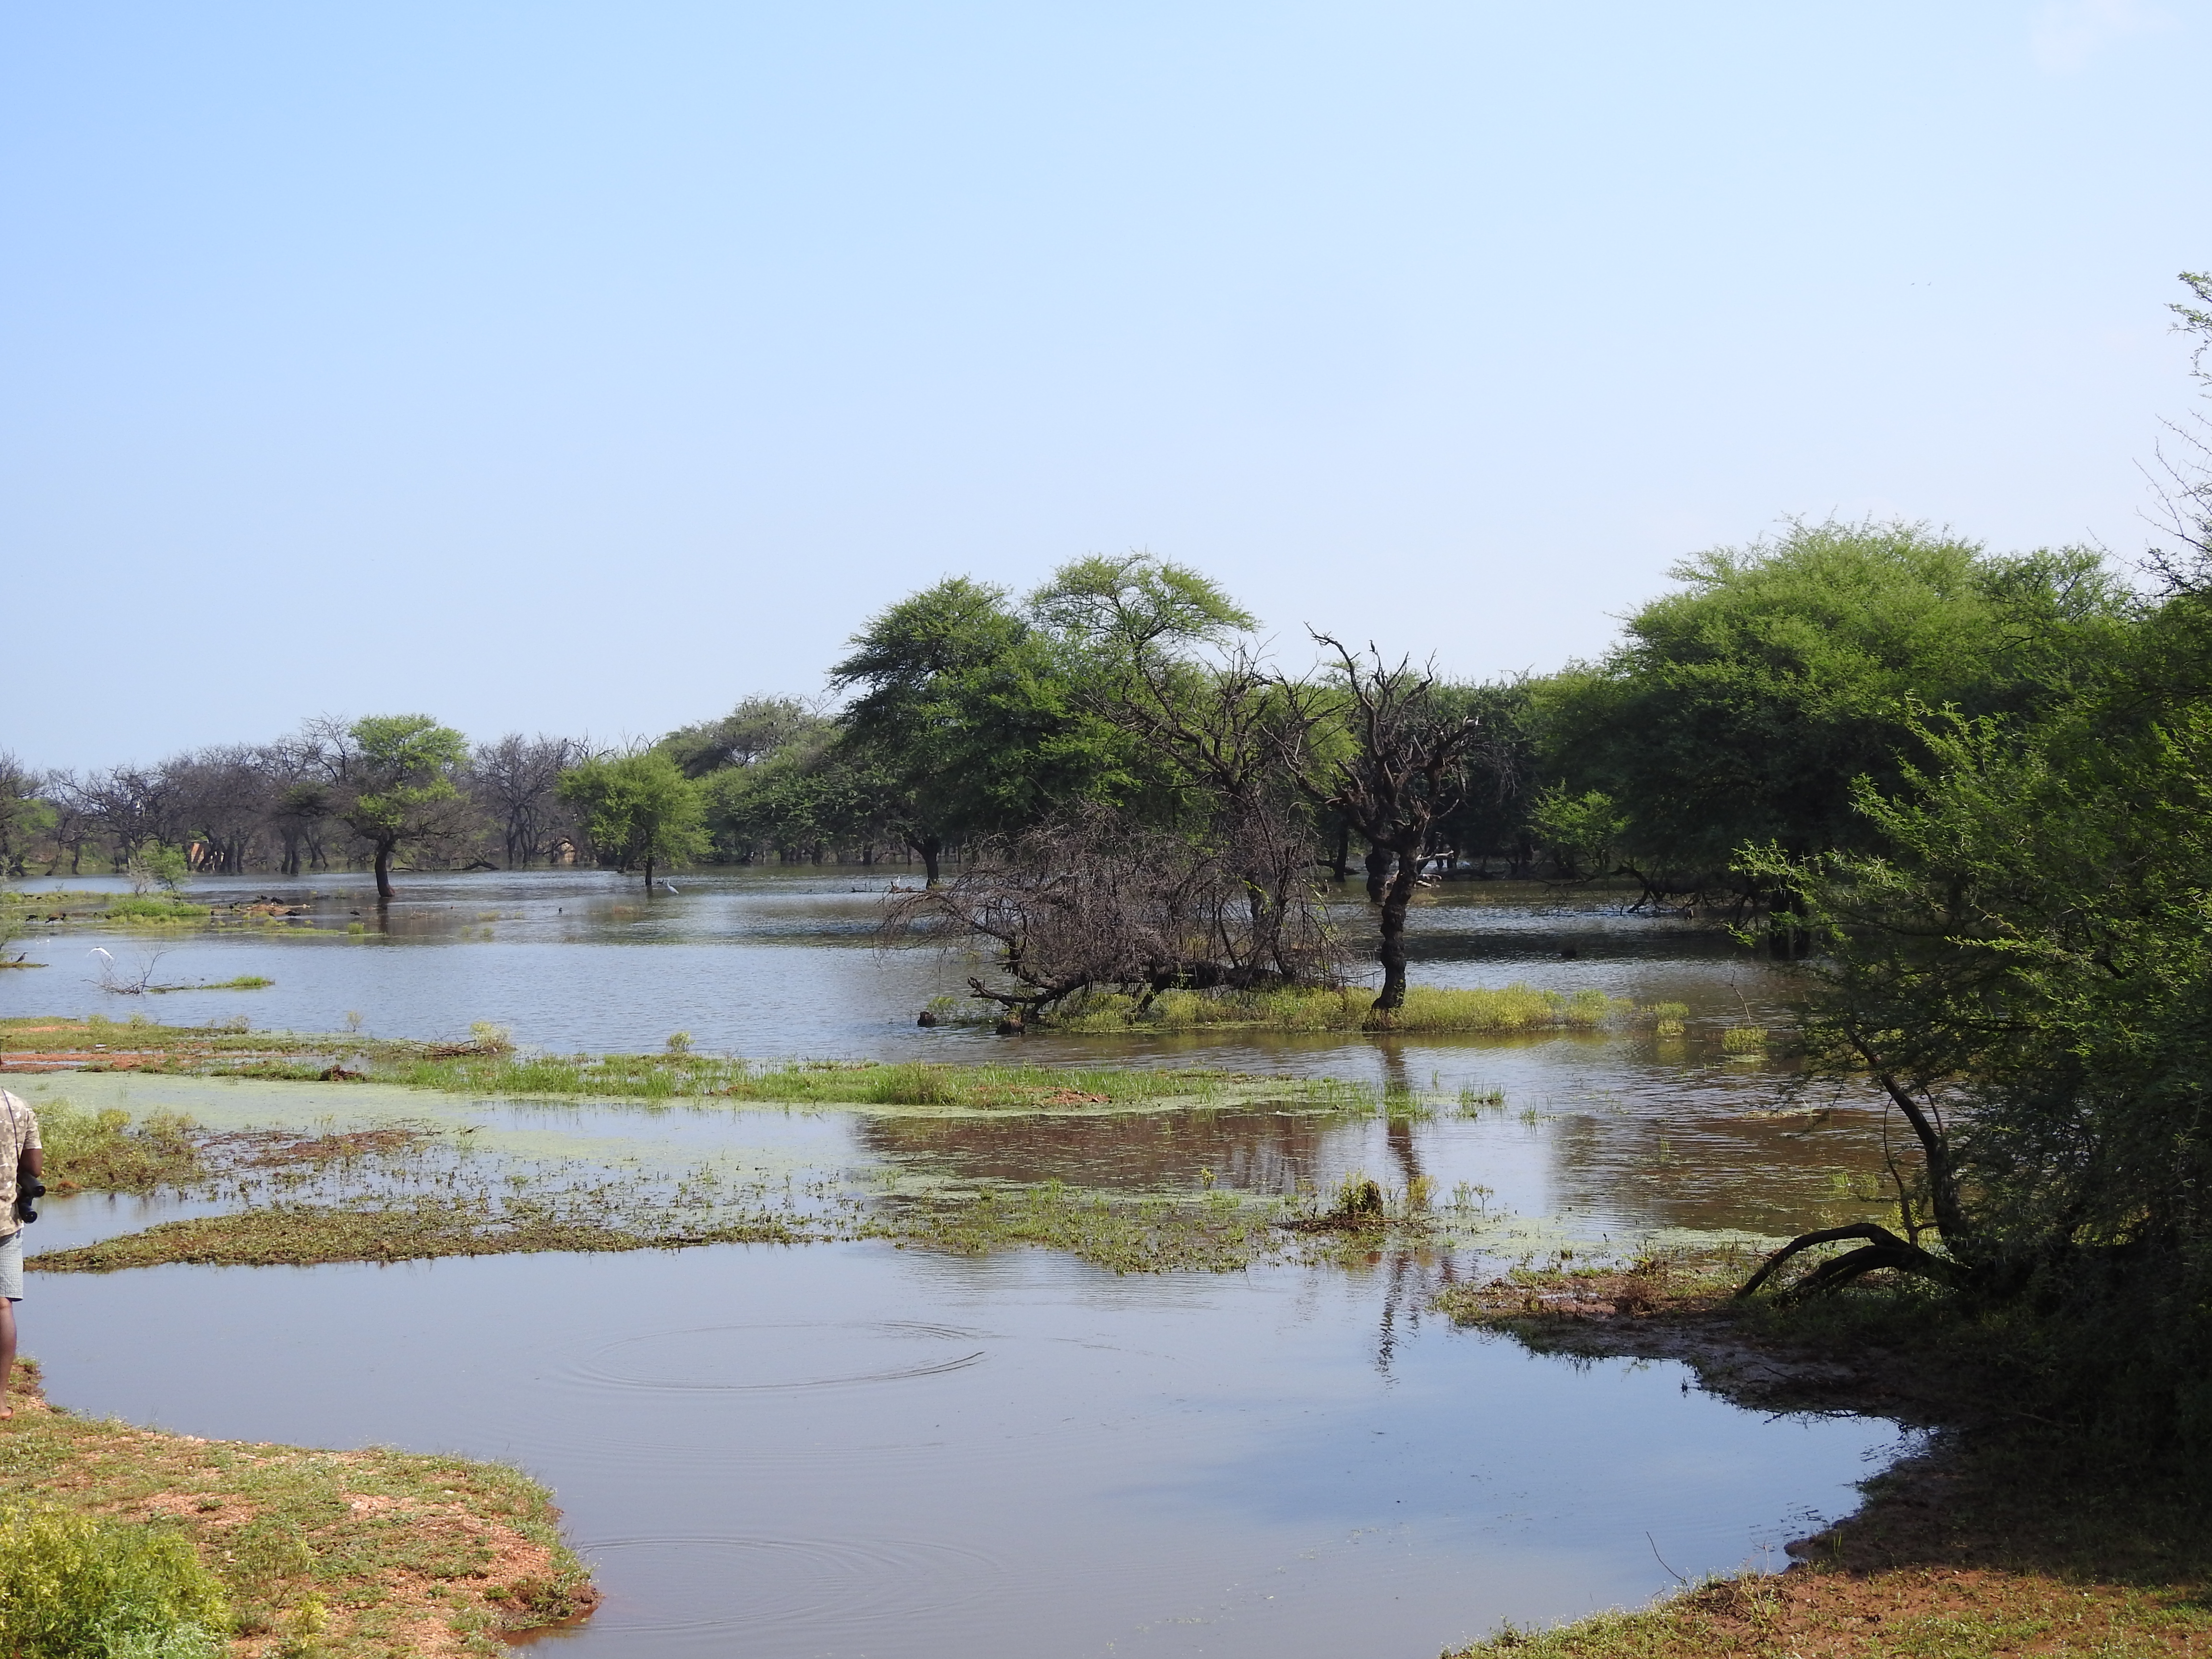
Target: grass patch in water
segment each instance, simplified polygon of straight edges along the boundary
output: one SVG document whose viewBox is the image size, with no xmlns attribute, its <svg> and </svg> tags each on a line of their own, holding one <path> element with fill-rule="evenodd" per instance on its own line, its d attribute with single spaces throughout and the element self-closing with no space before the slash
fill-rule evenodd
<svg viewBox="0 0 2212 1659">
<path fill-rule="evenodd" d="M 134 1127 L 128 1113 L 112 1108 L 94 1112 L 82 1111 L 63 1100 L 44 1103 L 38 1115 L 46 1154 L 46 1183 L 57 1194 L 88 1190 L 149 1193 L 162 1186 L 182 1186 L 203 1178 L 206 1170 L 190 1118 L 158 1113 Z"/>
<path fill-rule="evenodd" d="M 410 1204 L 272 1205 L 241 1212 L 172 1221 L 86 1246 L 33 1255 L 26 1265 L 47 1272 L 102 1273 L 177 1264 L 210 1266 L 305 1266 L 556 1251 L 614 1252 L 726 1243 L 796 1243 L 805 1237 L 782 1218 L 765 1215 L 655 1228 L 578 1218 L 543 1205 L 468 1198 L 425 1199 Z"/>
<path fill-rule="evenodd" d="M 167 896 L 138 896 L 117 898 L 107 905 L 100 919 L 110 924 L 143 925 L 175 925 L 207 921 L 211 914 L 210 908 Z"/>
<path fill-rule="evenodd" d="M 1056 1182 L 1033 1187 L 982 1193 L 955 1203 L 924 1202 L 902 1206 L 870 1230 L 902 1243 L 975 1255 L 1020 1243 L 1060 1249 L 1117 1273 L 1231 1272 L 1285 1252 L 1291 1242 L 1277 1224 L 1280 1206 L 1219 1191 L 1193 1199 L 1158 1196 L 1127 1197 L 1070 1189 Z"/>
<path fill-rule="evenodd" d="M 938 1107 L 951 1110 L 1073 1109 L 1256 1096 L 1327 1104 L 1361 1103 L 1370 1097 L 1358 1086 L 1330 1080 L 1263 1078 L 1218 1071 L 848 1061 L 798 1061 L 763 1064 L 677 1052 L 631 1055 L 520 1056 L 484 1053 L 401 1061 L 364 1073 L 379 1080 L 450 1092 L 523 1097 L 563 1096 L 684 1099 L 714 1098 L 784 1103 Z"/>
<path fill-rule="evenodd" d="M 172 985 L 149 985 L 144 988 L 150 994 L 166 994 L 182 991 L 248 990 L 270 988 L 275 982 L 273 979 L 258 975 L 241 975 L 222 981 L 206 981 Z"/>
<path fill-rule="evenodd" d="M 529 1097 L 571 1097 L 667 1100 L 716 1098 L 794 1104 L 940 1107 L 951 1110 L 1052 1110 L 1262 1099 L 1327 1107 L 1371 1104 L 1372 1091 L 1335 1079 L 1279 1078 L 1215 1070 L 844 1060 L 759 1061 L 701 1054 L 684 1045 L 643 1054 L 517 1054 L 501 1035 L 480 1027 L 469 1042 L 441 1044 L 336 1034 L 250 1031 L 235 1024 L 191 1027 L 159 1025 L 142 1016 L 127 1022 L 27 1018 L 0 1020 L 0 1061 L 21 1067 L 151 1071 L 296 1081 L 371 1081 L 462 1094 Z"/>
<path fill-rule="evenodd" d="M 587 1612 L 598 1599 L 583 1565 L 561 1539 L 550 1493 L 517 1470 L 501 1465 L 386 1449 L 337 1452 L 188 1437 L 73 1415 L 45 1404 L 34 1363 L 24 1361 L 10 1393 L 16 1416 L 0 1425 L 0 1506 L 36 1504 L 155 1536 L 183 1540 L 227 1591 L 238 1653 L 358 1659 L 395 1655 L 503 1654 L 501 1634 L 560 1623 Z"/>
<path fill-rule="evenodd" d="M 1093 997 L 1041 1023 L 1044 1029 L 1090 1033 L 1237 1027 L 1316 1032 L 1385 1030 L 1403 1032 L 1512 1033 L 1596 1030 L 1632 1012 L 1632 1005 L 1595 990 L 1564 994 L 1518 983 L 1498 988 L 1410 987 L 1403 1007 L 1388 1015 L 1373 1012 L 1374 991 L 1359 987 L 1242 992 L 1170 991 L 1160 994 L 1139 1013 L 1136 999 L 1117 994 Z"/>
</svg>

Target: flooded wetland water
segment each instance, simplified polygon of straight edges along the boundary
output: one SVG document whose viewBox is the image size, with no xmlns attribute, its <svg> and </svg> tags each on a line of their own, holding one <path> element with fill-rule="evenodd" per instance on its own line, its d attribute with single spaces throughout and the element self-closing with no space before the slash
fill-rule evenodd
<svg viewBox="0 0 2212 1659">
<path fill-rule="evenodd" d="M 1686 1006 L 1679 1036 L 1641 1026 L 1530 1037 L 1045 1036 L 914 1027 L 915 1011 L 965 977 L 962 964 L 872 947 L 879 883 L 823 874 L 696 877 L 656 899 L 598 874 L 416 878 L 386 917 L 327 877 L 305 923 L 183 935 L 161 961 L 165 981 L 266 975 L 264 991 L 173 993 L 149 1012 L 167 1023 L 248 1017 L 256 1026 L 456 1038 L 482 1018 L 556 1051 L 651 1051 L 679 1029 L 700 1048 L 749 1054 L 1219 1066 L 1367 1085 L 1366 1105 L 1288 1101 L 1009 1111 L 484 1099 L 380 1086 L 59 1073 L 9 1078 L 33 1101 L 185 1112 L 211 1129 L 422 1125 L 434 1157 L 328 1178 L 354 1192 L 444 1179 L 520 1192 L 594 1171 L 647 1194 L 698 1182 L 800 1220 L 943 1194 L 1064 1188 L 1119 1199 L 1283 1198 L 1364 1172 L 1395 1192 L 1426 1182 L 1438 1217 L 1428 1236 L 1346 1256 L 1269 1253 L 1239 1272 L 1121 1273 L 1060 1250 L 1018 1246 L 969 1255 L 904 1237 L 290 1267 L 177 1266 L 38 1276 L 26 1326 L 57 1401 L 198 1435 L 343 1446 L 382 1443 L 513 1460 L 551 1486 L 608 1601 L 588 1623 L 540 1639 L 576 1654 L 1428 1656 L 1496 1630 L 1644 1600 L 1685 1577 L 1771 1560 L 1896 1449 L 1897 1430 L 1876 1419 L 1765 1418 L 1702 1393 L 1680 1365 L 1543 1358 L 1428 1311 L 1442 1285 L 1557 1254 L 1766 1238 L 1815 1218 L 1865 1214 L 1879 1172 L 1862 1103 L 1792 1100 L 1778 1068 L 1723 1049 L 1724 1029 L 1775 1018 L 1777 989 L 1753 959 L 1709 932 L 1468 884 L 1418 909 L 1417 983 L 1537 986 Z M 137 1001 L 99 991 L 82 964 L 94 942 L 125 958 L 150 937 L 55 931 L 30 946 L 50 966 L 0 978 L 0 1013 L 128 1014 Z M 55 1202 L 33 1237 L 48 1252 L 225 1207 L 208 1194 Z"/>
</svg>

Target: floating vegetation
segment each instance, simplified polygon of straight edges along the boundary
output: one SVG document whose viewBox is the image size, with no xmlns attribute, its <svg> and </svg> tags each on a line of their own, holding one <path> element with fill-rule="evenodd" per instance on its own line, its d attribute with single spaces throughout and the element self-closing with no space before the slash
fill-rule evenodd
<svg viewBox="0 0 2212 1659">
<path fill-rule="evenodd" d="M 1724 1054 L 1753 1057 L 1765 1054 L 1768 1042 L 1768 1033 L 1765 1028 L 1754 1025 L 1737 1025 L 1723 1030 L 1721 1046 Z"/>
<path fill-rule="evenodd" d="M 230 1651 L 228 1640 L 195 1648 L 183 1626 L 211 1624 L 227 1601 L 221 1635 L 247 1639 L 250 1651 L 295 1656 L 443 1651 L 503 1653 L 498 1637 L 576 1619 L 599 1601 L 582 1564 L 560 1537 L 550 1493 L 513 1468 L 453 1457 L 379 1449 L 340 1452 L 200 1439 L 71 1415 L 45 1405 L 33 1361 L 20 1363 L 0 1474 L 0 1507 L 38 1506 L 36 1521 L 14 1520 L 0 1535 L 8 1615 L 20 1617 L 21 1567 L 37 1563 L 46 1605 L 82 1606 L 94 1597 L 69 1589 L 70 1559 L 105 1566 L 114 1613 L 97 1641 L 35 1642 L 18 1623 L 0 1624 L 0 1639 L 12 1653 L 159 1654 L 170 1659 Z M 173 1633 L 165 1644 L 152 1627 L 164 1622 Z"/>
<path fill-rule="evenodd" d="M 1208 1070 L 806 1060 L 763 1062 L 700 1055 L 687 1049 L 642 1055 L 520 1056 L 477 1052 L 378 1061 L 359 1074 L 377 1080 L 443 1091 L 518 1097 L 631 1097 L 650 1100 L 709 1099 L 786 1103 L 924 1107 L 951 1110 L 1042 1110 L 1273 1098 L 1329 1105 L 1368 1103 L 1370 1091 L 1335 1080 L 1270 1078 Z M 295 1073 L 258 1066 L 253 1074 L 292 1076 Z"/>
<path fill-rule="evenodd" d="M 211 914 L 210 907 L 194 904 L 173 897 L 142 895 L 119 897 L 110 902 L 97 919 L 107 924 L 132 925 L 179 925 L 208 921 Z"/>
</svg>

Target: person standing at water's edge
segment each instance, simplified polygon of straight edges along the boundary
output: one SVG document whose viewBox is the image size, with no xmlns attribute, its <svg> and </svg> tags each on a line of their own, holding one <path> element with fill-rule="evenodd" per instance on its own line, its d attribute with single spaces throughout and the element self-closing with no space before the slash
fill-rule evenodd
<svg viewBox="0 0 2212 1659">
<path fill-rule="evenodd" d="M 8 1229 L 0 1238 L 0 1420 L 12 1416 L 13 1409 L 5 1398 L 18 1344 L 14 1305 L 21 1299 L 23 1271 L 21 1199 L 27 1182 L 33 1182 L 42 1175 L 43 1156 L 37 1119 L 28 1104 L 4 1089 L 0 1089 L 0 1226 Z"/>
</svg>

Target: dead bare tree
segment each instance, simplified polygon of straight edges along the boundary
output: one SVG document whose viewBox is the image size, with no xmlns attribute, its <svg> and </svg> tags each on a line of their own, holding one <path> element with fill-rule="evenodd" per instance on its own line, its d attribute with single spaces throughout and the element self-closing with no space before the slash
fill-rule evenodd
<svg viewBox="0 0 2212 1659">
<path fill-rule="evenodd" d="M 495 743 L 477 744 L 473 753 L 468 786 L 488 816 L 501 827 L 507 868 L 526 866 L 544 854 L 554 835 L 566 826 L 567 814 L 556 792 L 562 773 L 585 758 L 589 750 L 587 743 L 542 734 L 532 739 L 512 732 Z"/>
<path fill-rule="evenodd" d="M 1413 670 L 1408 659 L 1388 667 L 1371 642 L 1364 654 L 1355 654 L 1333 636 L 1316 632 L 1314 639 L 1334 655 L 1338 684 L 1324 687 L 1282 679 L 1279 690 L 1297 714 L 1280 728 L 1298 746 L 1286 767 L 1319 809 L 1342 816 L 1370 846 L 1370 894 L 1380 902 L 1380 960 L 1385 978 L 1371 1012 L 1384 1018 L 1404 1005 L 1407 981 L 1406 918 L 1435 825 L 1459 806 L 1466 793 L 1469 758 L 1482 734 L 1479 717 L 1451 715 L 1437 706 L 1434 672 Z M 1310 737 L 1328 719 L 1333 697 L 1349 742 L 1336 755 L 1317 755 Z"/>
<path fill-rule="evenodd" d="M 1095 805 L 982 849 L 981 855 L 937 887 L 897 895 L 883 924 L 887 941 L 923 937 L 958 946 L 988 941 L 1012 988 L 969 981 L 974 996 L 999 1004 L 1016 1018 L 1042 1012 L 1086 990 L 1110 990 L 1137 996 L 1140 1011 L 1168 989 L 1249 988 L 1331 982 L 1343 959 L 1311 886 L 1310 842 L 1304 822 L 1255 810 L 1237 817 L 1226 837 L 1206 838 L 1131 825 L 1111 809 Z M 1255 872 L 1269 888 L 1269 902 L 1255 906 L 1251 893 Z"/>
</svg>

